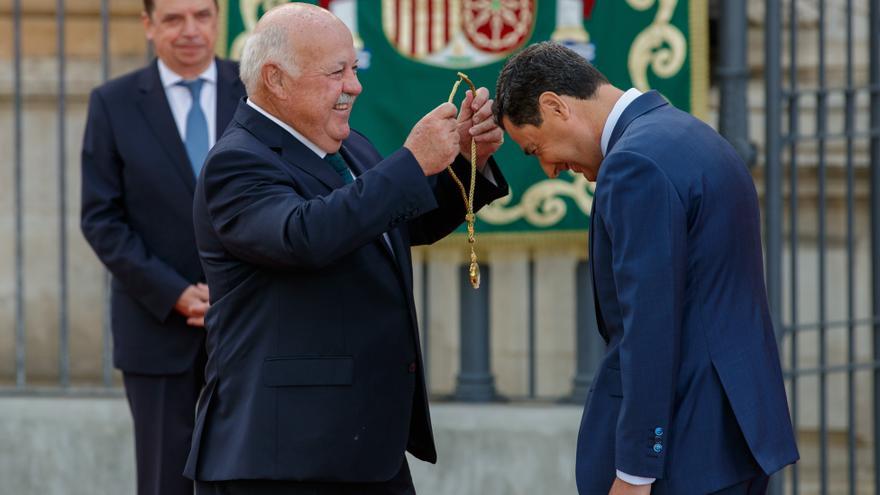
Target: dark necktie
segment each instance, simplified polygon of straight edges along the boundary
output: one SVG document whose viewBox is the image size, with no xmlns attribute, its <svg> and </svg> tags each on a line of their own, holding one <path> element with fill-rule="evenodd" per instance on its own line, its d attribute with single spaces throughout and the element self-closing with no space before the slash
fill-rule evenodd
<svg viewBox="0 0 880 495">
<path fill-rule="evenodd" d="M 331 154 L 327 154 L 324 158 L 333 168 L 336 172 L 343 180 L 346 185 L 354 182 L 354 179 L 348 166 L 343 158 L 339 153 L 333 153 Z"/>
<path fill-rule="evenodd" d="M 185 87 L 190 91 L 192 99 L 192 103 L 187 115 L 186 122 L 185 146 L 190 162 L 192 168 L 196 176 L 198 176 L 209 149 L 209 142 L 207 121 L 200 103 L 200 94 L 204 80 L 200 79 L 190 81 L 182 80 L 178 84 Z"/>
</svg>

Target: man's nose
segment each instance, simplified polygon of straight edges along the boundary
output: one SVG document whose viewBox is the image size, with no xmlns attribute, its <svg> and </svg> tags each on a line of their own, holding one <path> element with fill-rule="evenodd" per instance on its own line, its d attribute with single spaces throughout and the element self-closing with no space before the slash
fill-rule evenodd
<svg viewBox="0 0 880 495">
<path fill-rule="evenodd" d="M 344 92 L 357 96 L 362 92 L 362 87 L 357 77 L 357 75 L 354 71 L 350 71 L 344 82 L 344 86 L 343 88 Z"/>
<path fill-rule="evenodd" d="M 197 28 L 197 22 L 194 16 L 188 15 L 184 17 L 184 22 L 182 34 L 189 36 L 196 36 L 200 33 Z"/>
</svg>

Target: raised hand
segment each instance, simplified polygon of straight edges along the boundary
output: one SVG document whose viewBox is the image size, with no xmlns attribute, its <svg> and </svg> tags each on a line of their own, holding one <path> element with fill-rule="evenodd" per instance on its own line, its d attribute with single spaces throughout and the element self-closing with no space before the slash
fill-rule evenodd
<svg viewBox="0 0 880 495">
<path fill-rule="evenodd" d="M 489 91 L 484 87 L 480 87 L 475 95 L 468 89 L 457 119 L 457 126 L 460 142 L 460 154 L 469 161 L 471 157 L 471 138 L 475 141 L 477 149 L 477 166 L 481 171 L 490 156 L 498 150 L 503 143 L 503 131 L 495 122 L 492 113 L 493 100 L 489 99 Z"/>
<path fill-rule="evenodd" d="M 412 152 L 426 176 L 434 175 L 444 170 L 454 159 L 459 150 L 459 144 L 460 136 L 458 132 L 455 118 L 457 109 L 452 103 L 443 103 L 419 120 L 411 131 L 403 146 Z"/>
</svg>

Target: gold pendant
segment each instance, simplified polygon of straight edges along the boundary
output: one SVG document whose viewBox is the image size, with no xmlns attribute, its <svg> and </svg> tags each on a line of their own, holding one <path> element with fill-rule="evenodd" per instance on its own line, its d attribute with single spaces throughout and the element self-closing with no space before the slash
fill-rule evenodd
<svg viewBox="0 0 880 495">
<path fill-rule="evenodd" d="M 476 261 L 471 261 L 469 269 L 470 280 L 471 284 L 474 289 L 479 289 L 480 285 L 480 271 L 479 266 Z"/>
</svg>

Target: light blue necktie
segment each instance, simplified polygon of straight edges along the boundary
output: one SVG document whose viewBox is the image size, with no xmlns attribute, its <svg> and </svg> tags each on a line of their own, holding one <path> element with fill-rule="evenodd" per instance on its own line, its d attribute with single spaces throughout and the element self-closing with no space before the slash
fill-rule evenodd
<svg viewBox="0 0 880 495">
<path fill-rule="evenodd" d="M 185 145 L 187 153 L 190 163 L 195 175 L 198 176 L 203 164 L 209 149 L 209 141 L 207 121 L 204 113 L 200 104 L 200 93 L 204 82 L 203 78 L 190 81 L 182 80 L 178 84 L 185 87 L 190 91 L 192 98 L 192 103 L 186 118 Z"/>
</svg>

